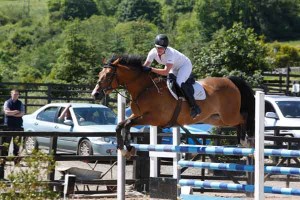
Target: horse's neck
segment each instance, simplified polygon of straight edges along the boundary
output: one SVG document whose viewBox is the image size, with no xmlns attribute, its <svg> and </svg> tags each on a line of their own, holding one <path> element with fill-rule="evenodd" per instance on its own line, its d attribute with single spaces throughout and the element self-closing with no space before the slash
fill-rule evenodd
<svg viewBox="0 0 300 200">
<path fill-rule="evenodd" d="M 155 84 L 157 84 L 157 80 L 156 82 L 155 79 L 150 77 L 149 75 L 143 75 L 145 76 L 141 76 L 135 79 L 132 83 L 127 85 L 127 89 L 130 94 L 132 98 L 132 99 L 136 99 L 149 88 L 154 87 L 155 87 Z"/>
</svg>

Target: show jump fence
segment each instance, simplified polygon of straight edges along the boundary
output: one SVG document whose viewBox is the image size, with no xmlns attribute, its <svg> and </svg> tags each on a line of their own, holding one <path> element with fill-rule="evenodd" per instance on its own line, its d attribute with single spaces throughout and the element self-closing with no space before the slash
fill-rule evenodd
<svg viewBox="0 0 300 200">
<path fill-rule="evenodd" d="M 264 92 L 256 92 L 256 96 L 255 139 L 255 148 L 233 148 L 216 146 L 186 145 L 179 145 L 179 128 L 173 129 L 173 145 L 157 145 L 157 127 L 150 127 L 150 145 L 134 144 L 137 151 L 149 151 L 150 161 L 150 177 L 157 177 L 157 157 L 166 157 L 173 158 L 173 178 L 176 178 L 179 186 L 183 187 L 187 186 L 192 187 L 209 188 L 225 190 L 230 190 L 248 192 L 254 193 L 255 200 L 264 200 L 264 193 L 269 193 L 293 195 L 300 195 L 300 189 L 286 188 L 281 188 L 264 186 L 264 173 L 287 174 L 300 174 L 300 169 L 288 167 L 264 167 L 264 156 L 298 157 L 300 156 L 300 151 L 295 150 L 275 149 L 264 149 Z M 193 167 L 214 169 L 234 171 L 248 171 L 255 172 L 255 180 L 254 185 L 238 184 L 195 180 L 187 179 L 180 179 L 180 168 L 177 166 L 186 167 Z M 218 155 L 234 155 L 245 156 L 254 155 L 255 161 L 255 166 L 247 165 L 227 164 L 184 161 L 179 160 L 181 153 L 192 153 Z M 125 175 L 125 166 L 123 162 L 118 162 L 120 171 L 118 171 L 118 199 L 121 200 L 125 199 L 125 193 L 122 189 L 125 185 L 125 178 L 121 177 Z M 124 161 L 124 158 L 119 151 L 118 159 Z M 120 106 L 119 109 L 119 114 L 123 114 L 120 110 L 124 106 Z M 177 194 L 178 198 L 180 195 L 180 189 L 178 189 Z"/>
</svg>

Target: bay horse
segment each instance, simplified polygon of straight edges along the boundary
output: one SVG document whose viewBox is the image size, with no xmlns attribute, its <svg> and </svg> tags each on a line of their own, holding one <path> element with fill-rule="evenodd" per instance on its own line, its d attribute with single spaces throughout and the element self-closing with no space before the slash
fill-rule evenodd
<svg viewBox="0 0 300 200">
<path fill-rule="evenodd" d="M 106 95 L 123 86 L 130 93 L 130 105 L 132 112 L 131 116 L 118 124 L 116 129 L 117 143 L 117 149 L 124 150 L 124 143 L 129 152 L 134 154 L 134 150 L 126 136 L 124 140 L 121 134 L 122 127 L 127 135 L 132 126 L 141 125 L 151 125 L 161 127 L 165 127 L 169 125 L 170 119 L 174 116 L 174 112 L 179 102 L 172 96 L 167 87 L 166 80 L 151 72 L 144 72 L 142 69 L 143 60 L 141 56 L 135 55 L 121 55 L 112 57 L 99 73 L 99 78 L 92 94 L 97 99 L 101 99 Z M 209 77 L 199 81 L 206 91 L 206 100 L 196 101 L 202 111 L 194 120 L 190 115 L 190 108 L 186 101 L 183 101 L 179 112 L 174 124 L 179 126 L 201 122 L 213 125 L 219 127 L 236 127 L 242 131 L 238 136 L 241 142 L 245 143 L 246 134 L 253 139 L 254 131 L 255 100 L 253 91 L 246 81 L 238 77 Z"/>
</svg>

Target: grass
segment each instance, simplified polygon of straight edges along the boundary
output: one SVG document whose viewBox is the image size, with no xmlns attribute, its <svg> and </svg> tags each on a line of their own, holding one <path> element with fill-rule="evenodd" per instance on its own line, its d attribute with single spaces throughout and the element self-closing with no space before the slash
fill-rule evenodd
<svg viewBox="0 0 300 200">
<path fill-rule="evenodd" d="M 0 0 L 0 13 L 2 12 L 4 15 L 9 16 L 13 13 L 20 12 L 17 14 L 26 15 L 29 13 L 30 16 L 33 16 L 38 19 L 43 18 L 48 14 L 47 0 Z"/>
<path fill-rule="evenodd" d="M 300 40 L 296 40 L 294 41 L 290 41 L 278 42 L 278 43 L 287 45 L 298 48 L 300 49 Z"/>
</svg>

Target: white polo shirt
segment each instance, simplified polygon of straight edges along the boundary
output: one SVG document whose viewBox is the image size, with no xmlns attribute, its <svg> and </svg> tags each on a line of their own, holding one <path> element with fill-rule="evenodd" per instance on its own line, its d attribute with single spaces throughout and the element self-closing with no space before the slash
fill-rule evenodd
<svg viewBox="0 0 300 200">
<path fill-rule="evenodd" d="M 186 65 L 189 65 L 190 61 L 188 57 L 187 57 L 183 54 L 175 49 L 171 47 L 167 47 L 165 51 L 165 54 L 161 55 L 161 57 L 160 58 L 158 54 L 156 48 L 151 49 L 149 53 L 148 54 L 146 61 L 148 61 L 152 63 L 154 59 L 160 64 L 165 65 L 168 63 L 173 64 L 173 68 L 172 69 L 176 71 L 180 68 Z"/>
</svg>

